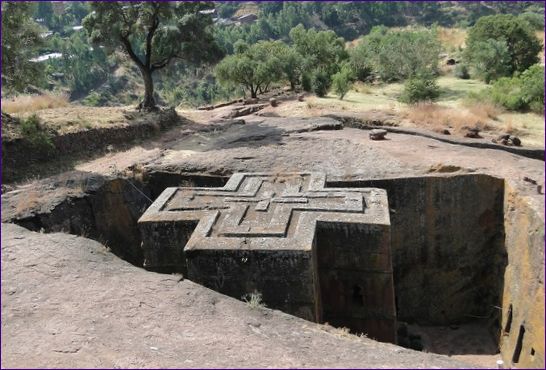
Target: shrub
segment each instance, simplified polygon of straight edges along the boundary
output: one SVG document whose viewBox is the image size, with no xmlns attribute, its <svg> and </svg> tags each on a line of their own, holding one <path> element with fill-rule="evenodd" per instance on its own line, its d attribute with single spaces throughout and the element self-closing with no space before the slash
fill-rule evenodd
<svg viewBox="0 0 546 370">
<path fill-rule="evenodd" d="M 344 65 L 339 72 L 333 75 L 332 79 L 332 83 L 334 91 L 338 96 L 341 101 L 346 94 L 351 88 L 353 83 L 354 77 L 353 73 L 349 65 Z"/>
<path fill-rule="evenodd" d="M 262 298 L 262 294 L 256 291 L 253 292 L 248 294 L 243 295 L 242 298 L 251 308 L 265 308 L 266 306 Z"/>
<path fill-rule="evenodd" d="M 440 92 L 439 87 L 435 79 L 428 77 L 415 77 L 407 80 L 404 85 L 404 89 L 402 94 L 400 98 L 400 101 L 410 104 L 413 104 L 422 101 L 432 101 L 439 97 Z"/>
<path fill-rule="evenodd" d="M 525 103 L 522 97 L 521 81 L 517 78 L 504 77 L 497 80 L 489 91 L 492 100 L 509 110 L 521 110 L 525 108 Z"/>
<path fill-rule="evenodd" d="M 464 64 L 459 64 L 455 67 L 454 72 L 455 77 L 462 79 L 469 79 L 470 77 L 469 70 L 468 72 L 468 67 Z"/>
<path fill-rule="evenodd" d="M 41 126 L 39 118 L 34 114 L 21 121 L 21 132 L 24 138 L 30 142 L 33 146 L 45 149 L 53 149 L 53 144 L 49 135 L 43 127 Z"/>
<path fill-rule="evenodd" d="M 510 78 L 506 77 L 498 80 L 492 85 L 491 89 L 484 93 L 481 97 L 483 100 L 489 99 L 509 110 L 519 111 L 530 110 L 540 114 L 544 112 L 544 69 L 539 65 L 535 65 L 522 73 L 521 75 Z"/>
<path fill-rule="evenodd" d="M 323 97 L 327 94 L 329 89 L 331 85 L 331 80 L 327 73 L 324 71 L 319 70 L 314 73 L 311 81 L 312 91 L 319 97 Z"/>
<path fill-rule="evenodd" d="M 544 113 L 544 106 L 545 102 L 544 97 L 544 82 L 545 76 L 543 67 L 539 65 L 534 65 L 522 73 L 520 77 L 522 88 L 522 98 L 530 110 L 540 114 Z"/>
<path fill-rule="evenodd" d="M 350 50 L 350 58 L 349 62 L 354 74 L 356 79 L 360 81 L 365 82 L 372 75 L 373 71 L 373 67 L 371 64 L 370 59 L 367 53 L 369 51 L 363 47 L 356 47 Z"/>
</svg>

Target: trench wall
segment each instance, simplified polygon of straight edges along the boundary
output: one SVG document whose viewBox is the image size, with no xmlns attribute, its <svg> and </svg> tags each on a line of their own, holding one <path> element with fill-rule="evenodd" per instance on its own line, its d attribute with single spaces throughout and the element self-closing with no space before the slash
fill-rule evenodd
<svg viewBox="0 0 546 370">
<path fill-rule="evenodd" d="M 504 270 L 506 265 L 506 254 L 504 246 L 503 206 L 504 180 L 485 175 L 452 175 L 439 177 L 404 178 L 350 182 L 332 182 L 327 186 L 344 187 L 376 187 L 386 189 L 388 193 L 391 221 L 391 234 L 397 313 L 398 320 L 423 325 L 446 325 L 466 322 L 474 318 L 481 318 L 494 326 L 499 327 L 498 319 L 501 313 L 498 308 L 502 299 Z"/>
<path fill-rule="evenodd" d="M 502 321 L 502 334 L 500 342 L 501 351 L 504 362 L 518 368 L 545 368 L 544 326 L 545 322 L 544 273 L 544 220 L 532 206 L 532 200 L 520 195 L 511 187 L 506 185 L 504 210 L 506 234 L 506 248 L 508 252 L 508 264 L 504 276 L 503 312 Z"/>
</svg>

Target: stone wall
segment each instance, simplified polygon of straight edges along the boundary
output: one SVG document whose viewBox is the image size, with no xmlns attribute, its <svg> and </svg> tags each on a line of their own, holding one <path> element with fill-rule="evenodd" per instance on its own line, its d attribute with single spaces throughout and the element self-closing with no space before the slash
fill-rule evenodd
<svg viewBox="0 0 546 370">
<path fill-rule="evenodd" d="M 544 309 L 545 305 L 544 294 L 544 221 L 533 207 L 531 199 L 520 195 L 507 184 L 505 195 L 505 209 L 506 247 L 508 254 L 508 265 L 504 276 L 505 280 L 503 300 L 502 335 L 500 343 L 503 360 L 508 364 L 512 363 L 515 368 L 544 368 L 545 364 L 544 329 L 545 318 Z"/>
<path fill-rule="evenodd" d="M 424 325 L 446 325 L 469 321 L 473 318 L 482 318 L 493 324 L 500 314 L 501 296 L 506 257 L 504 246 L 503 205 L 504 180 L 484 175 L 453 175 L 444 177 L 428 177 L 328 183 L 333 187 L 375 187 L 387 189 L 391 216 L 393 262 L 398 320 Z"/>
<path fill-rule="evenodd" d="M 386 225 L 339 225 L 331 223 L 318 223 L 316 233 L 315 244 L 317 278 L 318 322 L 327 322 L 333 326 L 349 328 L 353 334 L 366 333 L 368 337 L 384 342 L 396 343 L 396 317 L 394 301 L 393 279 L 390 248 L 390 227 Z"/>
</svg>

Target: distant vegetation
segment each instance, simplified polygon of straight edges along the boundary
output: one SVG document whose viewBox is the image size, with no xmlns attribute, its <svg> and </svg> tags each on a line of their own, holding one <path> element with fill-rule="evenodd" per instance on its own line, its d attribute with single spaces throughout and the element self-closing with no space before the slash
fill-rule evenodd
<svg viewBox="0 0 546 370">
<path fill-rule="evenodd" d="M 512 77 L 503 77 L 495 81 L 491 87 L 479 93 L 470 95 L 468 99 L 479 101 L 488 101 L 503 107 L 508 110 L 519 111 L 525 111 L 529 110 L 540 114 L 544 114 L 544 68 L 538 65 L 534 65 L 520 74 L 517 74 Z"/>
<path fill-rule="evenodd" d="M 524 71 L 539 61 L 538 55 L 543 46 L 535 35 L 531 26 L 525 19 L 510 15 L 496 15 L 480 18 L 474 26 L 469 29 L 465 54 L 465 60 L 475 69 L 477 76 L 488 82 L 520 72 Z"/>
<path fill-rule="evenodd" d="M 343 100 L 357 81 L 368 83 L 400 83 L 404 86 L 398 100 L 411 104 L 435 99 L 443 93 L 436 79 L 442 74 L 447 56 L 456 64 L 451 72 L 460 79 L 478 78 L 490 84 L 489 92 L 470 96 L 474 100 L 501 105 L 504 109 L 541 112 L 544 100 L 544 71 L 537 63 L 543 46 L 534 33 L 544 27 L 544 4 L 539 2 L 220 2 L 202 3 L 118 2 L 2 2 L 3 97 L 20 93 L 57 92 L 55 96 L 67 96 L 73 101 L 89 105 L 115 105 L 140 103 L 141 107 L 152 108 L 156 105 L 201 105 L 245 95 L 255 97 L 275 87 L 289 86 L 293 90 L 306 90 L 322 97 L 332 92 Z M 441 27 L 458 27 L 455 32 Z"/>
</svg>

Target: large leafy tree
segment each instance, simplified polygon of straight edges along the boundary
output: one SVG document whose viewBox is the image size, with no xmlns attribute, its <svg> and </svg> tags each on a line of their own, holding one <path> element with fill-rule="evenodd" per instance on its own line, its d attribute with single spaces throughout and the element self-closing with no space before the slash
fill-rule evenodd
<svg viewBox="0 0 546 370">
<path fill-rule="evenodd" d="M 364 67 L 369 66 L 385 81 L 395 81 L 425 75 L 435 75 L 438 67 L 438 57 L 440 50 L 440 44 L 434 32 L 425 29 L 394 31 L 381 26 L 373 28 L 371 33 L 363 38 L 352 54 L 352 65 Z"/>
<path fill-rule="evenodd" d="M 505 44 L 507 49 L 509 59 L 508 62 L 509 67 L 506 72 L 506 75 L 510 75 L 515 72 L 522 72 L 539 61 L 538 56 L 543 47 L 540 41 L 535 35 L 529 23 L 523 19 L 509 14 L 489 16 L 480 18 L 474 26 L 469 30 L 466 42 L 467 46 L 465 56 L 470 65 L 474 66 L 483 62 L 483 44 L 493 40 Z M 496 57 L 495 53 L 491 53 L 492 57 Z M 489 62 L 494 65 L 494 60 Z"/>
<path fill-rule="evenodd" d="M 216 66 L 215 73 L 220 82 L 232 84 L 239 84 L 249 91 L 252 98 L 256 98 L 258 93 L 267 89 L 271 83 L 278 81 L 283 77 L 283 73 L 281 56 L 287 46 L 279 41 L 262 41 L 250 46 L 241 42 L 237 42 L 234 47 L 236 52 L 232 55 L 226 57 Z"/>
<path fill-rule="evenodd" d="M 511 59 L 508 47 L 506 41 L 500 40 L 489 39 L 486 41 L 480 41 L 472 44 L 472 49 L 467 49 L 468 54 L 471 55 L 468 61 L 473 67 L 476 73 L 476 75 L 487 83 L 497 80 L 501 77 L 512 75 Z"/>
<path fill-rule="evenodd" d="M 145 90 L 144 98 L 140 105 L 144 110 L 151 110 L 156 108 L 154 96 L 153 73 L 178 60 L 183 60 L 190 63 L 195 63 L 214 60 L 220 56 L 220 52 L 214 41 L 212 34 L 212 17 L 205 11 L 213 7 L 212 2 L 94 2 L 91 6 L 93 11 L 84 19 L 83 24 L 89 35 L 91 41 L 95 44 L 104 45 L 109 52 L 119 49 L 125 52 L 136 65 L 140 71 L 144 82 Z"/>
<path fill-rule="evenodd" d="M 43 69 L 41 64 L 30 60 L 37 56 L 38 50 L 44 43 L 43 39 L 40 35 L 42 30 L 38 24 L 31 17 L 33 11 L 31 2 L 19 2 L 12 1 L 8 2 L 2 2 L 2 80 L 4 85 L 8 91 L 22 91 L 30 84 L 36 84 L 43 76 Z"/>
<path fill-rule="evenodd" d="M 314 69 L 323 71 L 329 76 L 339 71 L 339 66 L 341 62 L 348 58 L 344 39 L 337 36 L 335 32 L 331 31 L 316 31 L 314 28 L 306 30 L 304 26 L 300 24 L 292 29 L 289 34 L 294 48 L 298 53 L 304 57 L 306 62 L 305 68 L 308 70 Z"/>
</svg>

